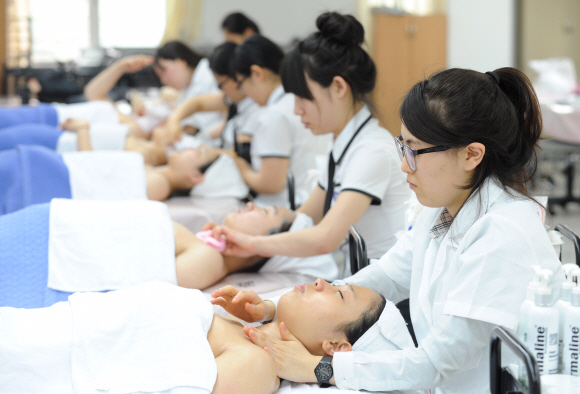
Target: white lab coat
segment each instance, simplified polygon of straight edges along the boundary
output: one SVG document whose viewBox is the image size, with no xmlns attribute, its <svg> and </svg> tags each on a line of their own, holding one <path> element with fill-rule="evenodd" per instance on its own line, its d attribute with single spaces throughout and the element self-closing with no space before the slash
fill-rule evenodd
<svg viewBox="0 0 580 394">
<path fill-rule="evenodd" d="M 488 179 L 476 195 L 465 203 L 446 235 L 433 240 L 428 233 L 441 212 L 441 208 L 425 208 L 417 220 L 414 229 L 402 237 L 395 246 L 376 263 L 344 281 L 373 288 L 395 303 L 409 296 L 411 317 L 419 348 L 369 354 L 358 352 L 335 353 L 333 364 L 337 386 L 342 389 L 365 389 L 375 391 L 423 389 L 435 389 L 434 393 L 489 393 L 489 341 L 491 331 L 496 324 L 512 330 L 517 328 L 519 307 L 525 298 L 527 284 L 532 279 L 531 266 L 535 264 L 556 271 L 560 263 L 538 216 L 535 203 L 525 199 L 512 197 L 493 180 Z M 559 283 L 564 280 L 561 271 L 557 278 Z"/>
</svg>

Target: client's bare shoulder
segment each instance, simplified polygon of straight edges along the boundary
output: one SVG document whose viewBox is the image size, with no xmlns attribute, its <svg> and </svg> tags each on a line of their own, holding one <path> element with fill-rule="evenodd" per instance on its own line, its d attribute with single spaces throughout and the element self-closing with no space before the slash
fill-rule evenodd
<svg viewBox="0 0 580 394">
<path fill-rule="evenodd" d="M 208 340 L 216 358 L 218 377 L 212 393 L 234 393 L 270 394 L 278 390 L 280 382 L 276 375 L 276 371 L 274 361 L 266 351 L 252 343 L 242 331 L 243 326 L 239 322 L 215 315 L 208 336 Z"/>
</svg>

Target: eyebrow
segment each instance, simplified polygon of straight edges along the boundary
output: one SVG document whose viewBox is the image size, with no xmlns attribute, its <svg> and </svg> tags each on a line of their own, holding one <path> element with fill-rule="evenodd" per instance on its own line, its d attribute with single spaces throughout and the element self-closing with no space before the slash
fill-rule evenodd
<svg viewBox="0 0 580 394">
<path fill-rule="evenodd" d="M 357 293 L 354 288 L 351 284 L 349 284 L 345 286 L 348 287 L 350 291 L 352 291 L 355 301 L 357 298 Z"/>
</svg>

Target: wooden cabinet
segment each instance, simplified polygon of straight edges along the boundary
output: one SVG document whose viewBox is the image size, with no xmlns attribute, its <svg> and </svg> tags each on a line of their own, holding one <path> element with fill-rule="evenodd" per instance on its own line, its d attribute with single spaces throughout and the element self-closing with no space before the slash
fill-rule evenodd
<svg viewBox="0 0 580 394">
<path fill-rule="evenodd" d="M 377 67 L 377 83 L 373 97 L 379 113 L 379 117 L 382 126 L 386 128 L 395 136 L 400 134 L 401 123 L 398 112 L 404 96 L 414 84 L 426 78 L 434 72 L 446 69 L 446 16 L 442 15 L 424 16 L 398 15 L 376 12 L 373 15 L 373 43 L 371 53 Z"/>
</svg>

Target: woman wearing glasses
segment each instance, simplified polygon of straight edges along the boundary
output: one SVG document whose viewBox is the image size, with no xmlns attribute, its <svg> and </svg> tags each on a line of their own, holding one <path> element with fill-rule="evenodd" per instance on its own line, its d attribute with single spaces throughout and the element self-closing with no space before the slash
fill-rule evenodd
<svg viewBox="0 0 580 394">
<path fill-rule="evenodd" d="M 406 175 L 409 185 L 425 208 L 414 225 L 381 260 L 341 282 L 368 286 L 394 302 L 410 297 L 411 318 L 418 345 L 415 349 L 401 351 L 335 353 L 332 363 L 333 375 L 329 382 L 343 389 L 364 389 L 374 391 L 433 389 L 435 393 L 489 393 L 489 344 L 491 331 L 498 325 L 515 331 L 519 321 L 518 310 L 525 298 L 526 286 L 532 278 L 531 267 L 536 264 L 556 272 L 560 264 L 538 215 L 538 205 L 527 190 L 530 170 L 535 170 L 535 150 L 542 128 L 539 105 L 529 79 L 517 69 L 503 68 L 487 73 L 458 69 L 443 71 L 415 85 L 407 95 L 400 110 L 402 121 L 401 136 L 395 139 L 402 161 L 401 168 Z M 297 381 L 315 382 L 317 378 L 313 368 L 320 360 L 301 348 L 288 332 L 284 332 L 285 341 L 274 341 L 268 336 L 253 332 L 249 337 L 256 343 L 268 349 L 275 359 L 280 377 L 292 376 Z M 245 293 L 235 298 L 259 319 L 273 314 L 272 304 L 264 304 Z M 563 280 L 563 274 L 557 271 L 554 286 Z M 379 333 L 375 339 L 378 349 L 383 339 Z"/>
<path fill-rule="evenodd" d="M 403 175 L 399 170 L 399 160 L 389 132 L 380 126 L 371 113 L 373 107 L 369 97 L 375 85 L 376 69 L 373 61 L 361 47 L 364 37 L 364 28 L 353 16 L 326 12 L 317 19 L 318 32 L 311 35 L 286 56 L 281 73 L 284 88 L 295 95 L 294 111 L 315 135 L 332 134 L 334 140 L 328 158 L 328 167 L 321 173 L 317 186 L 299 210 L 311 217 L 317 225 L 309 230 L 297 232 L 291 236 L 249 237 L 227 229 L 222 229 L 231 245 L 230 253 L 253 253 L 271 255 L 280 252 L 295 256 L 307 256 L 330 252 L 338 248 L 348 234 L 349 227 L 354 224 L 365 239 L 369 258 L 379 258 L 396 243 L 395 233 L 404 229 L 404 203 L 411 196 Z M 241 85 L 250 95 L 250 81 Z"/>
</svg>

